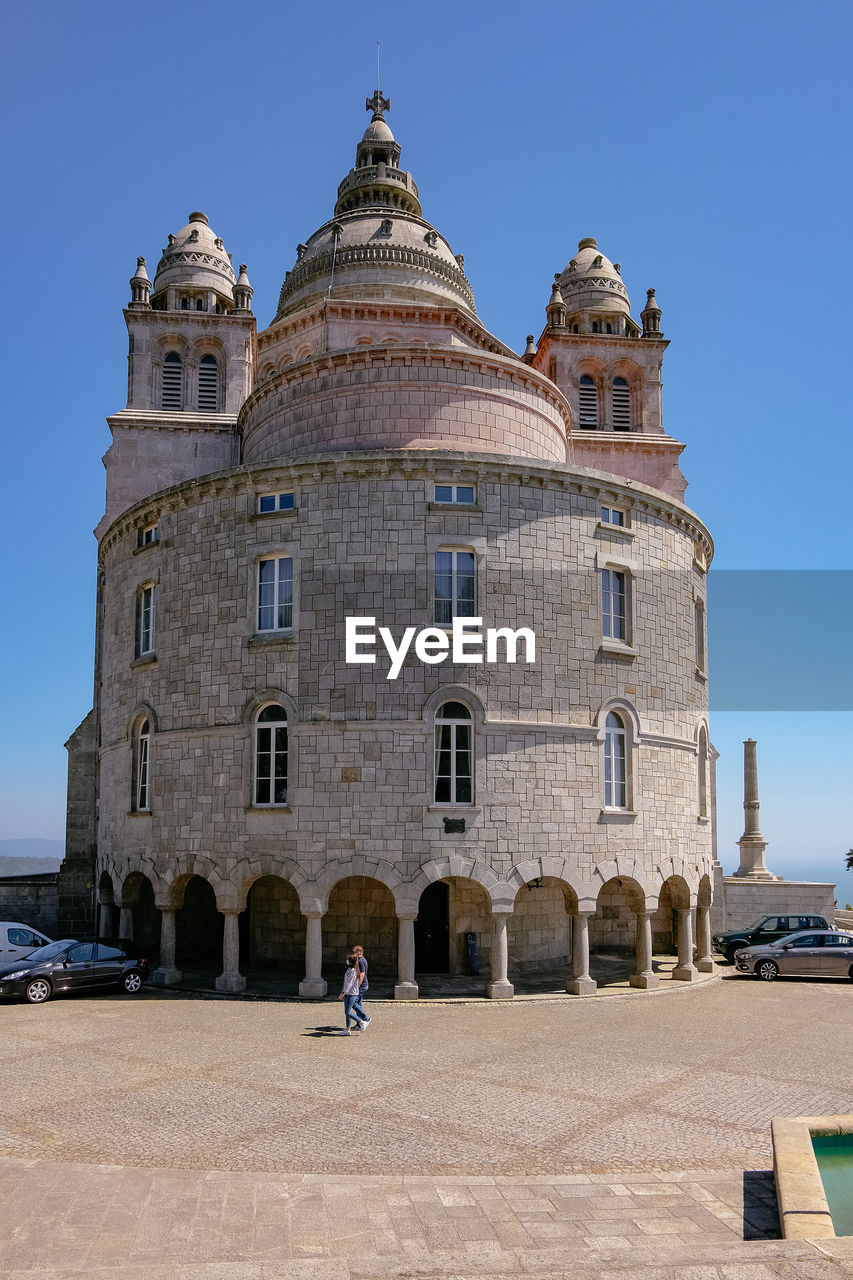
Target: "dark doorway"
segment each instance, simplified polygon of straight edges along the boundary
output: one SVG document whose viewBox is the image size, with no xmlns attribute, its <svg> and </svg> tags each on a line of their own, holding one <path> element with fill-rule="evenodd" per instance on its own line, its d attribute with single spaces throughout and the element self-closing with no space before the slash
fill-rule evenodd
<svg viewBox="0 0 853 1280">
<path fill-rule="evenodd" d="M 214 890 L 207 881 L 196 875 L 192 877 L 186 885 L 183 904 L 176 913 L 176 959 L 179 967 L 191 969 L 221 965 L 224 918 L 217 908 Z"/>
<path fill-rule="evenodd" d="M 415 926 L 415 972 L 440 974 L 449 973 L 449 885 L 441 881 L 437 881 L 427 887 L 421 896 Z"/>
</svg>

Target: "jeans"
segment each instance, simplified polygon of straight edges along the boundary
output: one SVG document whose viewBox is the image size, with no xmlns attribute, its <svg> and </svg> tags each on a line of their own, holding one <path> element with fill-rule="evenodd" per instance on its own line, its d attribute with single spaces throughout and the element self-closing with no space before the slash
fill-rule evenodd
<svg viewBox="0 0 853 1280">
<path fill-rule="evenodd" d="M 343 999 L 346 1022 L 346 1028 L 350 1030 L 350 1020 L 352 1016 L 353 1023 L 357 1025 L 360 1020 L 358 1016 L 354 1011 L 359 998 L 357 993 L 349 995 L 344 995 Z"/>
<path fill-rule="evenodd" d="M 355 1003 L 353 1007 L 353 1014 L 361 1021 L 366 1022 L 368 1017 L 363 1008 L 362 1002 L 367 993 L 360 989 L 355 998 Z"/>
</svg>

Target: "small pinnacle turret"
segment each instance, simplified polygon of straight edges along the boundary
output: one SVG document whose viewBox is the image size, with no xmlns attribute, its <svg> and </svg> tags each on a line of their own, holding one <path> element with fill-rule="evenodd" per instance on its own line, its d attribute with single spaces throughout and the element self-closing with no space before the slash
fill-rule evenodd
<svg viewBox="0 0 853 1280">
<path fill-rule="evenodd" d="M 132 290 L 132 298 L 130 306 L 136 308 L 150 308 L 150 299 L 151 283 L 146 270 L 146 257 L 138 256 L 137 261 L 137 268 L 136 272 L 129 282 Z"/>
</svg>

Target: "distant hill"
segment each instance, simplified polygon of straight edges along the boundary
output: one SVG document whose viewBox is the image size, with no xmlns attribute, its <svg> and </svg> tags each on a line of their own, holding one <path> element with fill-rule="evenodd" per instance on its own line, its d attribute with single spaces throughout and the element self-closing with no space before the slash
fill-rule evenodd
<svg viewBox="0 0 853 1280">
<path fill-rule="evenodd" d="M 64 840 L 34 838 L 32 839 L 0 839 L 0 876 L 39 874 L 57 871 L 64 855 Z"/>
</svg>

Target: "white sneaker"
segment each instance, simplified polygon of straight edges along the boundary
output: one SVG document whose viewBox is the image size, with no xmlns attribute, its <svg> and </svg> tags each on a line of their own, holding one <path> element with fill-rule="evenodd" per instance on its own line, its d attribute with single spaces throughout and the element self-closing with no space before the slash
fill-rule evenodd
<svg viewBox="0 0 853 1280">
<path fill-rule="evenodd" d="M 359 1028 L 362 1032 L 366 1030 L 368 1025 L 366 1021 L 358 1021 Z"/>
<path fill-rule="evenodd" d="M 339 1033 L 341 1036 L 351 1036 L 352 1034 L 351 1029 L 347 1029 L 342 1031 Z"/>
<path fill-rule="evenodd" d="M 368 1017 L 362 1022 L 361 1027 L 362 1030 L 366 1030 L 371 1023 L 372 1019 Z"/>
</svg>

